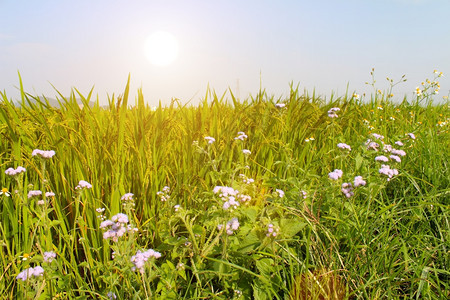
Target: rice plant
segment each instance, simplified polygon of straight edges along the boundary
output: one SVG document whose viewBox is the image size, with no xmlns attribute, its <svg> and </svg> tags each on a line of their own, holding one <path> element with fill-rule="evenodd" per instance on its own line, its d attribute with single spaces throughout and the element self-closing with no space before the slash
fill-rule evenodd
<svg viewBox="0 0 450 300">
<path fill-rule="evenodd" d="M 51 107 L 46 98 L 27 94 L 21 85 L 20 106 L 0 92 L 0 151 L 1 155 L 0 236 L 1 257 L 0 292 L 5 298 L 44 299 L 94 298 L 106 299 L 448 299 L 450 295 L 449 162 L 449 102 L 433 103 L 440 73 L 435 73 L 435 78 L 416 90 L 414 99 L 395 102 L 391 90 L 397 83 L 391 80 L 389 90 L 384 93 L 375 87 L 370 99 L 354 94 L 326 100 L 292 86 L 289 97 L 276 99 L 262 90 L 253 97 L 239 102 L 230 91 L 220 96 L 210 89 L 198 105 L 184 105 L 176 100 L 166 106 L 148 107 L 140 90 L 134 107 L 128 104 L 129 80 L 122 95 L 109 97 L 107 107 L 101 107 L 91 91 L 86 97 L 74 89 L 69 97 L 59 96 L 60 108 Z"/>
</svg>

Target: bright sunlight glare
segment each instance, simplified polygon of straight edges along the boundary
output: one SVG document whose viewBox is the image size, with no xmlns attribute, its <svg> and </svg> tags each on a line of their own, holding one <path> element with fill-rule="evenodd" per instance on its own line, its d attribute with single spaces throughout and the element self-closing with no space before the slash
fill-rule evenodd
<svg viewBox="0 0 450 300">
<path fill-rule="evenodd" d="M 148 59 L 151 64 L 158 66 L 166 66 L 172 63 L 177 58 L 178 54 L 178 43 L 174 36 L 168 32 L 162 31 L 158 31 L 148 36 L 145 42 L 144 50 L 146 58 Z"/>
</svg>

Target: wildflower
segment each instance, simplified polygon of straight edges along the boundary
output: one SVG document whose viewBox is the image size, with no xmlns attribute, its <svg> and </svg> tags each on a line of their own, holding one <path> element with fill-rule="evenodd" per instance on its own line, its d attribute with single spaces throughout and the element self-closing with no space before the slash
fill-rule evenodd
<svg viewBox="0 0 450 300">
<path fill-rule="evenodd" d="M 80 180 L 78 185 L 74 188 L 77 190 L 86 189 L 91 189 L 92 187 L 92 185 L 86 181 L 82 180 Z"/>
<path fill-rule="evenodd" d="M 110 292 L 107 293 L 107 297 L 111 300 L 117 299 L 117 298 L 116 294 L 110 291 Z"/>
<path fill-rule="evenodd" d="M 396 141 L 395 144 L 399 146 L 403 146 L 404 144 L 400 141 Z"/>
<path fill-rule="evenodd" d="M 238 140 L 242 140 L 242 141 L 246 139 L 247 138 L 249 137 L 245 134 L 246 133 L 240 131 L 239 133 L 238 131 L 238 136 L 233 139 Z"/>
<path fill-rule="evenodd" d="M 243 194 L 238 194 L 237 197 L 240 201 L 241 202 L 247 202 L 251 200 L 251 196 Z"/>
<path fill-rule="evenodd" d="M 351 148 L 348 144 L 342 143 L 338 143 L 337 146 L 341 149 L 348 149 L 350 152 Z"/>
<path fill-rule="evenodd" d="M 402 150 L 393 149 L 391 152 L 391 154 L 399 156 L 405 156 L 406 154 L 406 152 Z"/>
<path fill-rule="evenodd" d="M 383 147 L 383 151 L 386 152 L 390 152 L 394 149 L 393 148 L 391 145 L 387 144 L 386 143 Z"/>
<path fill-rule="evenodd" d="M 8 197 L 12 194 L 11 193 L 7 191 L 9 190 L 6 188 L 2 188 L 0 192 L 0 195 L 4 195 Z"/>
<path fill-rule="evenodd" d="M 240 226 L 239 222 L 237 218 L 233 218 L 233 219 L 228 222 L 227 221 L 226 227 L 226 231 L 228 235 L 232 235 L 239 227 Z"/>
<path fill-rule="evenodd" d="M 22 260 L 25 261 L 29 259 L 31 259 L 31 254 L 25 253 L 21 256 L 19 257 L 22 257 Z"/>
<path fill-rule="evenodd" d="M 235 199 L 239 197 L 238 196 L 239 192 L 230 187 L 220 186 L 216 186 L 213 190 L 214 193 L 217 194 L 219 193 L 219 197 L 224 201 L 223 208 L 225 210 L 232 208 L 236 209 L 241 204 Z"/>
<path fill-rule="evenodd" d="M 308 137 L 310 138 L 306 138 L 305 141 L 306 142 L 314 141 L 316 139 L 313 137 Z"/>
<path fill-rule="evenodd" d="M 51 263 L 56 257 L 56 253 L 52 252 L 54 251 L 50 251 L 48 252 L 44 252 L 43 255 L 43 261 L 49 263 Z"/>
<path fill-rule="evenodd" d="M 401 162 L 401 158 L 399 156 L 395 155 L 390 155 L 390 159 L 394 160 L 399 163 Z"/>
<path fill-rule="evenodd" d="M 15 176 L 20 174 L 21 173 L 26 172 L 26 169 L 24 167 L 18 166 L 16 169 L 12 168 L 7 168 L 9 169 L 5 170 L 5 174 L 11 176 Z"/>
<path fill-rule="evenodd" d="M 251 153 L 251 151 L 247 149 L 243 149 L 242 152 L 246 155 L 250 155 Z"/>
<path fill-rule="evenodd" d="M 362 176 L 356 176 L 354 179 L 354 187 L 363 186 L 367 185 L 366 184 L 366 181 L 363 180 Z"/>
<path fill-rule="evenodd" d="M 121 201 L 133 201 L 133 198 L 134 194 L 132 193 L 127 193 L 125 194 L 121 197 Z"/>
<path fill-rule="evenodd" d="M 158 252 L 153 250 L 154 249 L 150 249 L 148 250 L 143 252 L 139 250 L 137 251 L 136 255 L 135 255 L 131 257 L 131 261 L 134 265 L 132 268 L 133 271 L 139 270 L 141 274 L 145 274 L 145 264 L 148 260 L 149 259 L 153 257 L 153 258 L 157 259 L 161 257 L 161 253 Z"/>
<path fill-rule="evenodd" d="M 357 100 L 361 99 L 360 98 L 360 95 L 356 93 L 355 93 L 351 96 Z"/>
<path fill-rule="evenodd" d="M 164 202 L 170 199 L 170 194 L 169 196 L 170 188 L 167 186 L 165 186 L 162 190 L 157 192 L 157 196 L 159 196 L 162 202 Z"/>
<path fill-rule="evenodd" d="M 417 86 L 415 92 L 417 96 L 421 96 L 422 94 L 422 90 L 418 87 Z"/>
<path fill-rule="evenodd" d="M 306 199 L 307 197 L 307 192 L 303 190 L 301 190 L 300 193 L 303 199 Z"/>
<path fill-rule="evenodd" d="M 378 111 L 379 110 L 383 110 L 383 108 L 380 104 L 379 106 L 377 106 Z"/>
<path fill-rule="evenodd" d="M 46 151 L 38 149 L 36 149 L 32 151 L 32 156 L 38 156 L 38 157 L 47 159 L 51 158 L 55 155 L 55 151 L 54 150 Z"/>
<path fill-rule="evenodd" d="M 203 139 L 207 140 L 208 144 L 211 144 L 215 142 L 215 138 L 208 136 L 207 136 Z"/>
<path fill-rule="evenodd" d="M 329 173 L 328 175 L 330 179 L 335 180 L 337 180 L 342 177 L 343 173 L 342 170 L 336 169 L 334 171 Z"/>
<path fill-rule="evenodd" d="M 17 275 L 16 279 L 19 280 L 25 281 L 32 276 L 38 277 L 43 275 L 44 271 L 44 270 L 42 267 L 38 266 L 35 267 L 31 267 L 27 269 L 24 270 Z"/>
<path fill-rule="evenodd" d="M 349 198 L 354 195 L 353 191 L 353 187 L 352 187 L 351 183 L 343 183 L 341 186 L 341 190 L 347 198 Z"/>
<path fill-rule="evenodd" d="M 376 133 L 372 133 L 372 136 L 376 138 L 376 139 L 383 140 L 384 138 L 384 136 Z"/>
<path fill-rule="evenodd" d="M 285 196 L 285 192 L 284 191 L 280 189 L 276 189 L 276 191 L 281 199 L 282 198 Z"/>
<path fill-rule="evenodd" d="M 28 192 L 28 199 L 29 199 L 33 197 L 38 197 L 42 195 L 42 191 L 38 190 L 32 190 Z"/>
<path fill-rule="evenodd" d="M 279 229 L 274 227 L 274 225 L 272 224 L 268 224 L 268 228 L 266 234 L 267 237 L 276 237 L 278 235 Z"/>
<path fill-rule="evenodd" d="M 286 104 L 284 103 L 278 103 L 274 105 L 278 108 L 282 108 L 286 106 Z"/>
<path fill-rule="evenodd" d="M 379 173 L 384 175 L 388 176 L 388 179 L 386 180 L 390 181 L 390 180 L 393 176 L 398 175 L 398 170 L 396 169 L 391 169 L 389 165 L 382 165 L 380 169 L 379 168 Z"/>
<path fill-rule="evenodd" d="M 413 133 L 409 133 L 407 134 L 411 139 L 415 140 L 416 138 L 414 134 Z"/>
<path fill-rule="evenodd" d="M 328 116 L 331 118 L 336 118 L 339 116 L 335 113 L 338 111 L 340 111 L 340 108 L 336 107 L 334 107 L 329 110 L 328 111 Z"/>
<path fill-rule="evenodd" d="M 242 178 L 243 182 L 246 184 L 250 184 L 254 182 L 254 179 L 250 178 L 246 178 L 248 177 L 243 174 L 239 174 L 239 177 Z"/>
<path fill-rule="evenodd" d="M 137 228 L 133 228 L 128 224 L 129 220 L 127 215 L 122 213 L 118 213 L 109 220 L 104 220 L 106 221 L 101 222 L 100 227 L 102 229 L 109 229 L 103 233 L 103 238 L 107 239 L 111 238 L 115 242 L 117 242 L 119 237 L 122 237 L 125 233 L 129 232 L 133 232 L 137 231 Z"/>
<path fill-rule="evenodd" d="M 369 139 L 368 139 L 366 143 L 367 149 L 370 150 L 378 151 L 378 148 L 381 146 L 378 143 L 374 142 Z"/>
<path fill-rule="evenodd" d="M 376 158 L 375 156 L 375 161 L 387 162 L 388 160 L 389 159 L 385 156 L 377 156 Z"/>
<path fill-rule="evenodd" d="M 51 192 L 46 192 L 45 195 L 45 197 L 54 197 L 55 195 L 55 193 Z"/>
<path fill-rule="evenodd" d="M 42 199 L 37 201 L 37 205 L 42 206 L 46 205 L 45 204 L 45 201 Z"/>
<path fill-rule="evenodd" d="M 180 208 L 180 205 L 178 204 L 174 206 L 175 213 L 176 212 L 178 212 Z"/>
</svg>

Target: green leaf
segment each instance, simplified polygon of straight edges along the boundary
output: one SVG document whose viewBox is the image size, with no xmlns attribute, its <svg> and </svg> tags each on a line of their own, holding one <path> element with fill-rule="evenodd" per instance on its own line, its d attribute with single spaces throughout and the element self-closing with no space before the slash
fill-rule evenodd
<svg viewBox="0 0 450 300">
<path fill-rule="evenodd" d="M 280 221 L 280 225 L 281 233 L 282 233 L 284 237 L 289 238 L 293 237 L 295 235 L 305 227 L 308 224 L 300 219 L 294 218 L 282 218 Z"/>
</svg>

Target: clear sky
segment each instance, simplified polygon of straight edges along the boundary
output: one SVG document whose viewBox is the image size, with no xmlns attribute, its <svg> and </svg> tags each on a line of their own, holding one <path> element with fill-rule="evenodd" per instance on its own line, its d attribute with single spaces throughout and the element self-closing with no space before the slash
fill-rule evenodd
<svg viewBox="0 0 450 300">
<path fill-rule="evenodd" d="M 364 83 L 371 80 L 370 71 L 373 67 L 379 89 L 387 89 L 386 76 L 398 80 L 404 73 L 408 81 L 395 88 L 394 95 L 410 95 L 425 78 L 433 79 L 433 70 L 442 71 L 440 99 L 450 91 L 450 0 L 346 0 L 270 1 L 266 0 L 186 1 L 116 1 L 112 0 L 40 1 L 0 0 L 0 90 L 5 91 L 9 98 L 17 99 L 18 70 L 22 77 L 26 91 L 34 95 L 56 96 L 52 84 L 64 95 L 68 95 L 73 86 L 86 96 L 92 86 L 101 103 L 107 103 L 107 95 L 122 94 L 129 73 L 131 77 L 132 102 L 138 88 L 142 87 L 146 102 L 155 106 L 159 100 L 167 104 L 173 98 L 195 103 L 204 96 L 208 84 L 220 95 L 229 87 L 241 99 L 257 93 L 261 84 L 268 94 L 282 97 L 288 94 L 290 81 L 311 93 L 314 88 L 318 94 L 329 95 L 332 90 L 338 95 L 344 95 L 348 84 L 351 92 L 363 93 L 372 91 Z M 158 29 L 171 33 L 178 42 L 178 58 L 168 66 L 154 66 L 145 57 L 144 44 L 147 37 Z"/>
</svg>

